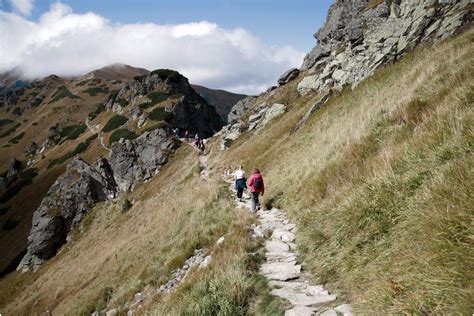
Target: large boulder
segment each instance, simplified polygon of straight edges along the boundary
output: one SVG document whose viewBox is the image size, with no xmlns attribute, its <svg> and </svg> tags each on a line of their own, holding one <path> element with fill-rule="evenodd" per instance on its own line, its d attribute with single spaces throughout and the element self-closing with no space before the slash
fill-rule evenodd
<svg viewBox="0 0 474 316">
<path fill-rule="evenodd" d="M 92 166 L 77 157 L 68 164 L 66 172 L 57 179 L 33 215 L 33 222 L 28 238 L 27 252 L 17 269 L 25 271 L 31 268 L 36 271 L 43 261 L 53 256 L 65 241 L 71 228 L 78 224 L 95 203 L 115 197 L 117 193 L 117 188 L 112 174 L 112 170 L 106 159 L 100 159 Z"/>
<path fill-rule="evenodd" d="M 166 162 L 170 153 L 179 145 L 173 138 L 168 136 L 165 130 L 161 129 L 156 129 L 151 131 L 146 132 L 134 140 L 126 140 L 122 142 L 117 142 L 113 144 L 109 155 L 109 160 L 113 173 L 114 178 L 119 190 L 123 192 L 133 189 L 136 184 L 140 182 L 148 179 L 156 173 Z"/>
<path fill-rule="evenodd" d="M 244 112 L 245 112 L 250 108 L 252 107 L 254 103 L 257 98 L 253 96 L 250 96 L 243 99 L 242 99 L 233 106 L 228 116 L 228 123 L 232 123 L 240 119 Z"/>
<path fill-rule="evenodd" d="M 303 95 L 313 91 L 317 91 L 335 86 L 340 88 L 348 84 L 354 84 L 366 78 L 383 65 L 395 60 L 408 52 L 421 43 L 428 42 L 435 42 L 446 38 L 464 29 L 472 23 L 473 11 L 474 4 L 469 0 L 448 1 L 444 0 L 429 0 L 423 1 L 401 0 L 388 2 L 384 0 L 377 4 L 369 0 L 348 1 L 342 0 L 337 0 L 330 8 L 325 25 L 314 35 L 319 42 L 305 58 L 301 69 L 307 72 L 307 76 L 301 80 L 298 86 L 299 93 Z"/>
<path fill-rule="evenodd" d="M 287 84 L 289 82 L 297 78 L 299 74 L 299 69 L 295 68 L 291 68 L 293 69 L 290 69 L 281 75 L 278 80 L 278 84 L 281 85 Z"/>
</svg>

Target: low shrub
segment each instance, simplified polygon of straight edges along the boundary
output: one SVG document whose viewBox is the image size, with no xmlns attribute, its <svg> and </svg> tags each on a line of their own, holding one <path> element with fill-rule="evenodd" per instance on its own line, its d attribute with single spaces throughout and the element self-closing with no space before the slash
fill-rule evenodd
<svg viewBox="0 0 474 316">
<path fill-rule="evenodd" d="M 131 131 L 127 129 L 116 129 L 111 135 L 109 139 L 109 144 L 113 144 L 114 142 L 118 141 L 122 138 L 127 139 L 134 139 L 139 136 L 138 135 L 132 131 Z"/>
<path fill-rule="evenodd" d="M 15 132 L 17 128 L 22 124 L 18 123 L 12 127 L 1 134 L 0 133 L 0 138 L 2 138 L 8 136 L 14 132 Z"/>
<path fill-rule="evenodd" d="M 63 127 L 59 133 L 61 137 L 61 138 L 70 139 L 75 139 L 81 135 L 86 129 L 86 125 L 83 123 L 79 123 L 81 124 L 72 125 Z"/>
<path fill-rule="evenodd" d="M 79 99 L 80 97 L 72 93 L 64 86 L 60 86 L 53 95 L 51 100 L 48 104 L 54 103 L 55 102 L 63 98 L 65 98 L 67 97 L 71 99 Z"/>
<path fill-rule="evenodd" d="M 91 96 L 96 96 L 98 94 L 104 94 L 109 93 L 109 89 L 106 87 L 92 87 L 94 88 L 89 88 L 81 92 L 89 94 Z"/>
<path fill-rule="evenodd" d="M 173 113 L 171 112 L 166 111 L 165 108 L 159 107 L 158 107 L 149 113 L 149 117 L 151 120 L 160 121 L 168 121 L 172 119 L 173 117 Z"/>
<path fill-rule="evenodd" d="M 92 120 L 96 118 L 100 113 L 104 112 L 106 108 L 106 104 L 104 103 L 99 103 L 101 104 L 97 104 L 97 108 L 93 111 L 88 114 L 89 119 Z"/>
<path fill-rule="evenodd" d="M 47 167 L 47 169 L 49 169 L 56 165 L 61 164 L 71 158 L 78 154 L 79 154 L 87 150 L 90 145 L 91 142 L 96 138 L 97 138 L 97 134 L 95 134 L 86 139 L 86 141 L 79 143 L 74 150 L 69 152 L 62 156 L 56 159 L 50 161 Z"/>
<path fill-rule="evenodd" d="M 13 138 L 9 140 L 9 143 L 13 144 L 17 144 L 19 141 L 20 140 L 24 137 L 25 133 L 23 132 L 19 134 Z"/>
<path fill-rule="evenodd" d="M 10 207 L 2 207 L 4 208 L 0 208 L 0 215 L 4 215 L 9 211 Z"/>
<path fill-rule="evenodd" d="M 14 122 L 13 120 L 7 119 L 0 119 L 0 127 L 7 125 Z"/>
<path fill-rule="evenodd" d="M 127 118 L 121 115 L 116 115 L 111 118 L 107 122 L 102 130 L 102 132 L 109 132 L 121 126 L 127 122 L 128 120 Z"/>
<path fill-rule="evenodd" d="M 129 199 L 125 199 L 123 204 L 122 207 L 122 212 L 126 212 L 131 209 L 131 208 L 133 205 Z"/>
<path fill-rule="evenodd" d="M 4 203 L 11 199 L 12 198 L 21 191 L 22 188 L 31 184 L 32 182 L 34 177 L 38 175 L 35 169 L 27 169 L 20 173 L 20 180 L 18 181 L 3 193 L 0 197 L 0 203 Z"/>
<path fill-rule="evenodd" d="M 181 78 L 184 77 L 178 72 L 173 70 L 167 69 L 158 69 L 151 72 L 150 75 L 158 75 L 159 78 L 163 80 L 169 79 L 172 81 L 177 81 Z"/>
</svg>

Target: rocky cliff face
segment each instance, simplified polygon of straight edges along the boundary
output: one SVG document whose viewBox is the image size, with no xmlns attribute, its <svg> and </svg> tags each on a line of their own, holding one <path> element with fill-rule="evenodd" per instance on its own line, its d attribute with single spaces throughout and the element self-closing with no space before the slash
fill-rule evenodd
<svg viewBox="0 0 474 316">
<path fill-rule="evenodd" d="M 24 271 L 31 269 L 34 271 L 38 269 L 44 261 L 54 256 L 61 245 L 65 243 L 70 230 L 76 225 L 80 223 L 83 217 L 96 203 L 114 198 L 121 192 L 131 190 L 136 184 L 153 176 L 166 161 L 169 155 L 178 145 L 163 129 L 155 129 L 142 135 L 133 141 L 128 140 L 115 143 L 109 155 L 109 159 L 101 158 L 91 166 L 79 158 L 77 158 L 68 164 L 66 172 L 56 180 L 41 203 L 40 207 L 34 212 L 32 227 L 28 237 L 27 252 L 17 269 Z"/>
<path fill-rule="evenodd" d="M 152 72 L 148 75 L 136 77 L 128 82 L 118 93 L 112 96 L 107 103 L 107 108 L 119 113 L 124 113 L 124 102 L 128 105 L 126 109 L 132 118 L 140 117 L 142 122 L 145 122 L 147 118 L 153 119 L 152 111 L 158 108 L 162 108 L 168 114 L 162 116 L 171 126 L 197 133 L 206 138 L 211 136 L 223 126 L 223 121 L 212 106 L 193 89 L 186 78 L 177 72 L 165 69 L 160 69 Z"/>
<path fill-rule="evenodd" d="M 331 7 L 325 24 L 314 36 L 319 42 L 305 58 L 301 69 L 307 71 L 307 76 L 298 84 L 298 91 L 302 94 L 335 86 L 339 88 L 347 84 L 353 84 L 369 76 L 379 67 L 400 57 L 421 43 L 434 42 L 445 39 L 470 25 L 473 17 L 473 2 L 469 0 L 378 0 L 337 0 Z"/>
</svg>

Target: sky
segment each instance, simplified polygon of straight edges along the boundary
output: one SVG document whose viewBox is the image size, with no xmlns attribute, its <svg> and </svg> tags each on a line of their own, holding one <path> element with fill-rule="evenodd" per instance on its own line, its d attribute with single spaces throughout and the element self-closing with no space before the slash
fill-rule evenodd
<svg viewBox="0 0 474 316">
<path fill-rule="evenodd" d="M 123 63 L 148 69 L 167 68 L 178 70 L 193 83 L 240 93 L 256 94 L 275 84 L 279 75 L 290 68 L 300 66 L 304 56 L 317 42 L 312 36 L 323 23 L 332 0 L 106 0 L 63 0 L 59 1 L 39 0 L 0 0 L 0 73 L 18 66 L 28 78 L 40 77 L 52 74 L 72 76 L 79 75 L 112 63 Z"/>
</svg>

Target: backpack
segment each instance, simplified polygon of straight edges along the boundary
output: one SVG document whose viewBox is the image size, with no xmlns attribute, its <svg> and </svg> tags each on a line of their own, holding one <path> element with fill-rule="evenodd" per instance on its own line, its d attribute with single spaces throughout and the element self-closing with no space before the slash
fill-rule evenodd
<svg viewBox="0 0 474 316">
<path fill-rule="evenodd" d="M 256 177 L 254 180 L 254 181 L 253 185 L 254 189 L 258 190 L 262 189 L 263 185 L 263 181 L 262 177 Z"/>
</svg>

